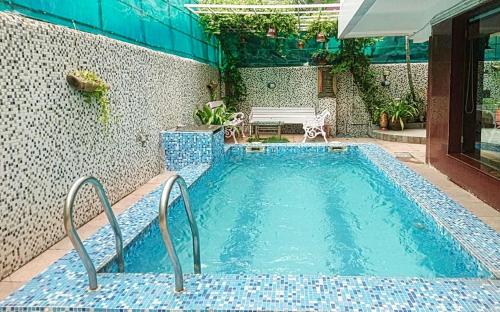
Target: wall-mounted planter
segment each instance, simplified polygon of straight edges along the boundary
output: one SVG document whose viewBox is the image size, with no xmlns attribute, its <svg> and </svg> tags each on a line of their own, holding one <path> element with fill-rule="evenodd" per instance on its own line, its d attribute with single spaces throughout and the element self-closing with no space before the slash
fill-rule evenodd
<svg viewBox="0 0 500 312">
<path fill-rule="evenodd" d="M 95 82 L 87 80 L 74 74 L 71 73 L 66 76 L 66 80 L 70 86 L 79 91 L 88 92 L 92 92 L 96 90 L 99 86 L 99 84 Z"/>
</svg>

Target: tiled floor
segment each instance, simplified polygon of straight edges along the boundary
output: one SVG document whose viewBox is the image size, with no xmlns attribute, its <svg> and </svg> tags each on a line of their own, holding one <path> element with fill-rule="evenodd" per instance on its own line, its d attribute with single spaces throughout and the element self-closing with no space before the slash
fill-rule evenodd
<svg viewBox="0 0 500 312">
<path fill-rule="evenodd" d="M 445 176 L 435 169 L 425 164 L 425 145 L 403 143 L 389 142 L 366 138 L 336 138 L 329 141 L 376 143 L 400 159 L 417 172 L 425 177 L 453 199 L 468 209 L 486 223 L 498 231 L 500 231 L 500 213 L 484 203 L 471 194 L 456 185 Z M 65 238 L 45 252 L 0 282 L 0 299 L 5 297 L 27 282 L 33 277 L 42 271 L 72 248 L 68 238 Z M 165 173 L 154 178 L 144 185 L 114 205 L 113 208 L 116 214 L 120 214 L 143 196 L 152 190 L 168 177 L 172 173 Z M 78 230 L 83 240 L 94 233 L 107 222 L 105 215 L 101 214 Z M 300 135 L 285 136 L 292 142 L 302 142 L 302 136 Z M 320 142 L 323 140 L 318 138 L 316 140 Z"/>
</svg>

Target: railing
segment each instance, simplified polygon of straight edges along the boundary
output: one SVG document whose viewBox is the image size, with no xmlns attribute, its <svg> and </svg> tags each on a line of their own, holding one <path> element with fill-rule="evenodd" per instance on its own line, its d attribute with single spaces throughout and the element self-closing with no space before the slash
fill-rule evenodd
<svg viewBox="0 0 500 312">
<path fill-rule="evenodd" d="M 83 263 L 88 275 L 89 281 L 89 288 L 93 290 L 97 289 L 97 273 L 95 267 L 78 234 L 73 221 L 73 211 L 75 199 L 77 194 L 83 185 L 87 184 L 91 184 L 97 192 L 109 222 L 114 233 L 119 272 L 124 272 L 123 244 L 122 235 L 118 224 L 113 212 L 109 201 L 102 185 L 96 178 L 89 176 L 78 178 L 71 188 L 66 198 L 64 212 L 64 224 L 66 232 L 79 256 Z"/>
<path fill-rule="evenodd" d="M 176 181 L 179 186 L 184 203 L 185 209 L 191 229 L 193 249 L 194 265 L 194 273 L 199 274 L 201 273 L 200 251 L 199 242 L 199 235 L 197 225 L 192 213 L 187 187 L 185 180 L 180 175 L 172 175 L 166 182 L 161 196 L 159 210 L 159 222 L 161 233 L 171 261 L 173 266 L 175 278 L 175 291 L 179 292 L 184 290 L 182 269 L 176 252 L 171 239 L 168 224 L 168 202 L 173 186 Z"/>
</svg>

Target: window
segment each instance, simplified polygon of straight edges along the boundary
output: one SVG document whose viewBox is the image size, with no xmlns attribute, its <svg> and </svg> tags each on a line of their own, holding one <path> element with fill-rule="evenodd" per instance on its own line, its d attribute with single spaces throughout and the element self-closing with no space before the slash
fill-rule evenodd
<svg viewBox="0 0 500 312">
<path fill-rule="evenodd" d="M 334 77 L 331 73 L 331 68 L 329 67 L 319 67 L 318 70 L 318 97 L 322 98 L 323 97 L 335 97 L 336 91 L 336 82 Z"/>
<path fill-rule="evenodd" d="M 468 20 L 467 31 L 465 73 L 465 84 L 462 119 L 462 154 L 474 159 L 482 164 L 490 167 L 500 172 L 500 7 L 472 17 Z"/>
</svg>

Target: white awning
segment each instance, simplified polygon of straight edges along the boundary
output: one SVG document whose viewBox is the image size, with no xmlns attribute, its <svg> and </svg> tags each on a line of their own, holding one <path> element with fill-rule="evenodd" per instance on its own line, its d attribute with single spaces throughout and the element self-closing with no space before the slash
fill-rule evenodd
<svg viewBox="0 0 500 312">
<path fill-rule="evenodd" d="M 344 0 L 341 4 L 341 9 L 339 17 L 339 37 L 345 38 L 409 35 L 417 41 L 427 41 L 431 33 L 431 26 L 439 22 L 468 10 L 486 1 L 487 0 L 370 0 Z"/>
</svg>

